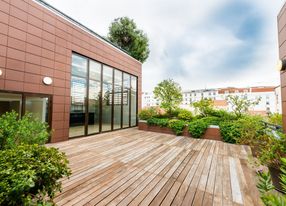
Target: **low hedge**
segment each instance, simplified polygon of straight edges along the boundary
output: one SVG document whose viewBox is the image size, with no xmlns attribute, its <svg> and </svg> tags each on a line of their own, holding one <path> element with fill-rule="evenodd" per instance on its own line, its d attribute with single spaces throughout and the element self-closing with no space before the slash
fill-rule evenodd
<svg viewBox="0 0 286 206">
<path fill-rule="evenodd" d="M 174 131 L 176 135 L 181 135 L 183 131 L 183 130 L 186 125 L 185 121 L 180 120 L 176 119 L 158 118 L 151 118 L 147 120 L 147 124 L 150 125 L 158 126 L 162 127 L 166 127 L 170 128 Z"/>
</svg>

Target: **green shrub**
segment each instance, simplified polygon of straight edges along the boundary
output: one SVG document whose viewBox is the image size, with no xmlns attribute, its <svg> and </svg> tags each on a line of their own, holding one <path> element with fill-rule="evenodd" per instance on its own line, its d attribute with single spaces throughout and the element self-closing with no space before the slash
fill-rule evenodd
<svg viewBox="0 0 286 206">
<path fill-rule="evenodd" d="M 220 123 L 220 132 L 224 141 L 228 143 L 233 143 L 233 144 L 237 142 L 237 139 L 241 137 L 241 133 L 240 126 L 236 121 L 228 121 Z"/>
<path fill-rule="evenodd" d="M 185 121 L 174 119 L 170 120 L 169 119 L 168 126 L 168 127 L 172 129 L 176 134 L 177 135 L 181 135 L 183 132 L 183 130 L 186 125 Z"/>
<path fill-rule="evenodd" d="M 220 109 L 219 110 L 213 109 L 215 110 L 211 110 L 209 113 L 209 117 L 210 116 L 216 117 L 221 119 L 221 121 L 231 120 L 235 120 L 238 118 L 231 112 L 230 112 Z"/>
<path fill-rule="evenodd" d="M 282 171 L 281 178 L 281 183 L 284 193 L 285 194 L 281 194 L 276 191 L 274 191 L 274 187 L 272 183 L 270 173 L 268 172 L 259 172 L 257 173 L 258 177 L 258 182 L 257 186 L 259 190 L 261 197 L 262 202 L 267 206 L 281 206 L 286 205 L 286 194 L 285 196 L 286 190 L 286 159 L 282 157 L 281 162 L 281 173 Z"/>
<path fill-rule="evenodd" d="M 147 124 L 150 125 L 158 126 L 163 127 L 167 127 L 168 125 L 169 119 L 165 119 L 164 117 L 164 119 L 158 118 L 151 118 L 147 120 Z"/>
<path fill-rule="evenodd" d="M 31 113 L 26 114 L 21 118 L 19 118 L 17 113 L 13 111 L 14 112 L 6 113 L 0 117 L 0 150 L 5 149 L 12 148 L 17 145 L 24 144 L 42 144 L 46 143 L 49 137 L 48 126 L 46 123 L 43 123 L 33 117 Z"/>
<path fill-rule="evenodd" d="M 216 117 L 215 117 L 209 116 L 211 117 L 205 117 L 200 119 L 208 124 L 208 126 L 211 125 L 219 125 L 222 120 L 220 118 Z"/>
<path fill-rule="evenodd" d="M 277 125 L 282 126 L 282 114 L 277 113 L 273 113 L 275 114 L 271 114 L 268 118 L 268 121 L 269 123 Z"/>
<path fill-rule="evenodd" d="M 281 158 L 286 158 L 286 138 L 285 134 L 280 133 L 280 138 L 274 137 L 275 136 L 270 136 L 270 141 L 268 141 L 266 145 L 264 145 L 261 152 L 259 156 L 259 160 L 260 160 L 262 164 L 266 165 L 271 167 L 280 168 L 281 164 Z"/>
<path fill-rule="evenodd" d="M 178 117 L 179 119 L 188 121 L 192 120 L 193 116 L 192 112 L 186 109 L 181 109 L 178 114 Z"/>
<path fill-rule="evenodd" d="M 189 133 L 190 133 L 192 137 L 196 138 L 200 138 L 205 132 L 209 125 L 208 122 L 203 120 L 204 119 L 200 119 L 192 121 L 189 125 Z"/>
<path fill-rule="evenodd" d="M 148 107 L 150 108 L 145 108 L 140 111 L 139 114 L 139 119 L 142 120 L 147 120 L 158 115 L 158 113 L 155 107 Z"/>
<path fill-rule="evenodd" d="M 64 153 L 58 151 L 58 149 L 35 145 L 22 145 L 9 149 L 0 151 L 0 205 L 30 205 L 43 204 L 46 202 L 51 202 L 56 192 L 61 189 L 61 184 L 58 180 L 63 177 L 71 175 L 70 169 L 68 169 L 68 161 Z"/>
</svg>

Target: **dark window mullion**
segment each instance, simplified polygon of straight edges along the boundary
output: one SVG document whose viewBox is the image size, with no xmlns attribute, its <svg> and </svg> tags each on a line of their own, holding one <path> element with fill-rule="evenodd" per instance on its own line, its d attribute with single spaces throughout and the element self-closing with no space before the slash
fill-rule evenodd
<svg viewBox="0 0 286 206">
<path fill-rule="evenodd" d="M 124 78 L 123 77 L 124 73 L 122 71 L 121 75 L 122 73 L 121 77 L 121 81 L 122 79 L 121 84 L 121 124 L 120 128 L 123 128 L 123 99 L 124 85 Z"/>
</svg>

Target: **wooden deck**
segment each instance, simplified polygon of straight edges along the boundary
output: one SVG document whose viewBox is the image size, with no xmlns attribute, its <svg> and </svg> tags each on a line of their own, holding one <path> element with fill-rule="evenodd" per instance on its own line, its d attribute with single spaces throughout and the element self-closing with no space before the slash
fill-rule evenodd
<svg viewBox="0 0 286 206">
<path fill-rule="evenodd" d="M 248 167 L 247 162 L 249 151 L 248 147 L 223 143 L 218 141 L 195 139 L 164 134 L 140 131 L 135 128 L 86 137 L 49 145 L 59 148 L 67 154 L 73 173 L 71 177 L 62 181 L 64 190 L 55 199 L 57 205 L 155 205 L 242 205 L 250 206 L 259 204 L 258 193 L 256 189 L 253 173 Z"/>
</svg>

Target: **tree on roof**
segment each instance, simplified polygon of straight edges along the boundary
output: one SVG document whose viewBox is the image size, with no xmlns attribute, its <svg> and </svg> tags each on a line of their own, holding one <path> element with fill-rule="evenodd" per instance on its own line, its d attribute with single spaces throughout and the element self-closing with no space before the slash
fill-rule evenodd
<svg viewBox="0 0 286 206">
<path fill-rule="evenodd" d="M 113 43 L 125 50 L 133 57 L 142 63 L 145 62 L 148 57 L 150 52 L 149 47 L 149 41 L 147 36 L 143 31 L 138 29 L 133 19 L 131 19 L 127 17 L 122 17 L 114 20 L 109 27 L 109 32 L 107 38 Z"/>
</svg>

